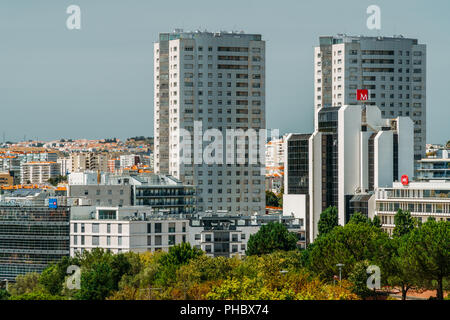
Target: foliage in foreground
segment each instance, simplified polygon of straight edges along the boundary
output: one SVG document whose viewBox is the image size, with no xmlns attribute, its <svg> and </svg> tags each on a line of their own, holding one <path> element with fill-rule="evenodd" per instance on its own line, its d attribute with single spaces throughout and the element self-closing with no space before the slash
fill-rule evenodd
<svg viewBox="0 0 450 320">
<path fill-rule="evenodd" d="M 396 217 L 398 224 L 392 238 L 382 231 L 378 221 L 368 219 L 360 214 L 354 214 L 346 226 L 335 225 L 337 212 L 331 208 L 325 213 L 320 236 L 305 250 L 295 249 L 296 239 L 281 225 L 272 223 L 265 226 L 249 239 L 247 256 L 243 258 L 208 257 L 200 250 L 185 243 L 170 248 L 168 252 L 125 253 L 115 254 L 99 249 L 84 252 L 72 258 L 66 257 L 57 263 L 49 266 L 40 274 L 34 273 L 18 276 L 15 283 L 10 285 L 8 294 L 5 290 L 0 290 L 0 299 L 27 300 L 79 299 L 86 300 L 190 299 L 195 300 L 250 299 L 290 300 L 297 299 L 368 299 L 376 293 L 366 288 L 367 266 L 374 265 L 380 266 L 382 286 L 393 286 L 401 288 L 404 300 L 410 288 L 436 289 L 438 299 L 444 298 L 444 291 L 448 289 L 450 268 L 450 222 L 430 220 L 420 225 L 406 212 L 399 211 Z M 69 276 L 66 272 L 69 265 L 78 265 L 81 269 L 80 290 L 69 290 L 66 283 Z M 334 281 L 339 271 L 337 264 L 342 264 L 342 282 Z"/>
</svg>

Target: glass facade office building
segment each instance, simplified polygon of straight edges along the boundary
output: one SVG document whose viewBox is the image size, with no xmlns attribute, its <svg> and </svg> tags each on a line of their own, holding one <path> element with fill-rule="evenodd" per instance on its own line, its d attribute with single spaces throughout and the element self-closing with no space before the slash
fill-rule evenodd
<svg viewBox="0 0 450 320">
<path fill-rule="evenodd" d="M 16 276 L 32 272 L 41 272 L 47 267 L 49 263 L 58 261 L 64 256 L 69 256 L 70 218 L 70 214 L 69 207 L 60 207 L 52 209 L 47 206 L 30 206 L 8 205 L 0 203 L 0 279 L 6 279 L 10 281 L 14 281 Z"/>
</svg>

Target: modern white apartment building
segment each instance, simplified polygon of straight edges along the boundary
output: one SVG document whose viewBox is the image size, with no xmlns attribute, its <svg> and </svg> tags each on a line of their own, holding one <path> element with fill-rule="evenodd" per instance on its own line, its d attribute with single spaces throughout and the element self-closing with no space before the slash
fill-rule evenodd
<svg viewBox="0 0 450 320">
<path fill-rule="evenodd" d="M 160 33 L 158 42 L 154 44 L 154 163 L 155 173 L 172 175 L 188 184 L 197 185 L 199 198 L 198 210 L 226 210 L 230 212 L 243 213 L 265 212 L 264 177 L 259 160 L 256 164 L 248 164 L 249 155 L 259 149 L 259 141 L 256 145 L 246 144 L 246 150 L 238 156 L 236 151 L 231 154 L 234 161 L 227 161 L 227 151 L 236 150 L 236 139 L 232 136 L 228 136 L 229 130 L 242 129 L 245 133 L 249 129 L 254 129 L 257 135 L 260 129 L 265 129 L 265 42 L 259 34 L 219 32 L 185 32 L 178 30 L 172 33 Z M 218 150 L 216 156 L 223 161 L 207 163 L 202 156 L 212 141 L 202 135 L 208 129 L 215 129 L 224 136 L 222 141 L 215 141 Z M 182 144 L 194 146 L 191 159 L 181 152 Z M 181 129 L 191 133 L 191 141 L 183 141 L 180 134 Z M 199 124 L 203 127 L 194 134 L 194 127 Z M 245 160 L 245 164 L 236 164 L 239 157 Z M 195 144 L 200 144 L 200 151 L 195 148 Z"/>
<path fill-rule="evenodd" d="M 374 214 L 379 216 L 384 230 L 391 235 L 395 226 L 394 221 L 395 214 L 401 209 L 410 212 L 412 216 L 422 222 L 426 222 L 428 218 L 433 217 L 438 221 L 443 220 L 450 221 L 450 181 L 434 181 L 424 182 L 410 182 L 406 185 L 396 181 L 391 188 L 381 188 L 376 190 L 375 197 L 376 204 Z"/>
<path fill-rule="evenodd" d="M 273 139 L 266 144 L 266 167 L 270 168 L 277 167 L 284 167 L 285 141 L 286 137 L 284 136 L 282 137 L 277 139 Z"/>
<path fill-rule="evenodd" d="M 445 180 L 450 181 L 450 159 L 448 150 L 439 150 L 440 158 L 434 157 L 428 157 L 423 159 L 418 162 L 418 168 L 416 178 L 416 180 L 422 181 L 435 180 Z"/>
<path fill-rule="evenodd" d="M 129 168 L 140 163 L 141 161 L 139 156 L 138 155 L 130 154 L 128 155 L 120 155 L 119 159 L 120 163 L 120 168 Z"/>
<path fill-rule="evenodd" d="M 248 216 L 217 212 L 213 213 L 199 214 L 190 219 L 188 242 L 205 252 L 208 256 L 215 257 L 222 256 L 227 257 L 231 257 L 235 255 L 244 256 L 247 249 L 247 244 L 250 236 L 258 232 L 262 225 L 272 222 L 282 223 L 288 230 L 296 235 L 298 240 L 297 246 L 304 249 L 306 245 L 305 230 L 305 221 L 292 216 L 270 215 L 265 214 Z"/>
<path fill-rule="evenodd" d="M 380 110 L 377 106 L 344 105 L 335 107 L 321 107 L 317 113 L 317 130 L 312 134 L 302 134 L 289 135 L 286 141 L 285 193 L 283 203 L 283 214 L 305 219 L 308 224 L 307 234 L 311 243 L 318 234 L 317 226 L 321 212 L 330 206 L 338 207 L 339 224 L 343 225 L 347 223 L 354 212 L 361 212 L 368 216 L 370 193 L 381 187 L 391 187 L 394 181 L 400 181 L 402 175 L 413 176 L 414 168 L 413 137 L 413 123 L 409 117 L 398 117 L 394 119 L 383 119 Z"/>
<path fill-rule="evenodd" d="M 156 251 L 160 250 L 167 251 L 169 247 L 187 241 L 187 235 L 189 220 L 178 215 L 155 215 L 150 207 L 106 207 L 84 206 L 75 206 L 71 208 L 70 233 L 70 255 L 74 256 L 76 251 L 81 252 L 95 248 L 101 248 L 109 250 L 113 253 L 129 252 L 130 251 L 137 252 Z"/>
<path fill-rule="evenodd" d="M 426 45 L 418 43 L 418 39 L 408 39 L 401 36 L 387 37 L 371 37 L 338 35 L 320 37 L 320 45 L 314 48 L 314 81 L 315 85 L 314 102 L 316 111 L 322 107 L 333 106 L 353 105 L 357 104 L 356 89 L 369 89 L 369 99 L 365 104 L 370 105 L 377 105 L 380 109 L 383 118 L 393 118 L 404 116 L 410 117 L 414 123 L 414 145 L 415 161 L 425 155 L 426 131 Z"/>
<path fill-rule="evenodd" d="M 69 174 L 71 172 L 72 168 L 72 161 L 70 157 L 59 157 L 56 162 L 59 164 L 60 164 L 60 174 L 61 176 L 65 176 Z"/>
<path fill-rule="evenodd" d="M 234 255 L 244 256 L 247 249 L 247 243 L 251 235 L 259 231 L 261 226 L 270 222 L 279 222 L 284 224 L 298 239 L 297 245 L 302 248 L 306 246 L 305 238 L 304 221 L 294 217 L 286 217 L 279 215 L 257 215 L 247 216 L 224 213 L 206 213 L 191 215 L 177 215 L 155 214 L 152 209 L 138 206 L 120 207 L 72 206 L 70 221 L 70 255 L 74 256 L 77 251 L 81 252 L 95 248 L 101 248 L 117 253 L 132 251 L 136 252 L 155 251 L 161 250 L 166 251 L 172 246 L 185 242 L 205 251 L 207 255 L 215 257 L 219 256 L 230 257 Z"/>
<path fill-rule="evenodd" d="M 55 162 L 30 162 L 21 164 L 21 184 L 43 184 L 47 183 L 50 178 L 54 178 L 60 175 L 60 164 Z"/>
</svg>

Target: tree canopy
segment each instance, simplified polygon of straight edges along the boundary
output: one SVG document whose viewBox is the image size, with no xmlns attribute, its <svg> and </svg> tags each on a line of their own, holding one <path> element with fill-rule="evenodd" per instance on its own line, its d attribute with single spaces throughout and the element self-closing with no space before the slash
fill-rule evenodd
<svg viewBox="0 0 450 320">
<path fill-rule="evenodd" d="M 334 207 L 329 207 L 322 212 L 318 223 L 318 235 L 321 236 L 326 234 L 330 232 L 336 227 L 338 226 L 338 213 L 337 208 L 333 206 Z"/>
<path fill-rule="evenodd" d="M 250 236 L 247 244 L 247 248 L 246 255 L 257 255 L 268 254 L 278 250 L 282 250 L 287 251 L 296 249 L 297 237 L 293 233 L 289 232 L 285 225 L 281 223 L 277 222 L 271 222 L 261 227 L 258 232 Z"/>
</svg>

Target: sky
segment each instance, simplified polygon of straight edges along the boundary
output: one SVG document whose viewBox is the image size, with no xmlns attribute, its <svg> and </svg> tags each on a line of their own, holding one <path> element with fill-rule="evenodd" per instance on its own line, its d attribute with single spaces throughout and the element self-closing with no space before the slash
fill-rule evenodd
<svg viewBox="0 0 450 320">
<path fill-rule="evenodd" d="M 313 131 L 313 47 L 317 45 L 319 36 L 345 33 L 349 35 L 388 36 L 400 34 L 406 37 L 418 38 L 420 43 L 427 43 L 427 143 L 444 143 L 450 139 L 450 103 L 447 95 L 450 91 L 450 18 L 450 0 L 398 0 L 394 1 L 356 0 L 328 1 L 270 0 L 168 0 L 162 1 L 144 0 L 1 0 L 0 5 L 0 140 L 5 133 L 6 140 L 76 138 L 100 139 L 110 137 L 153 136 L 153 45 L 160 32 L 171 32 L 177 27 L 185 30 L 238 31 L 261 34 L 266 42 L 266 113 L 267 127 L 285 132 L 309 133 Z M 367 7 L 374 4 L 381 8 L 381 30 L 370 30 L 366 28 Z M 69 30 L 66 26 L 67 15 L 66 10 L 69 5 L 78 5 L 81 9 L 81 30 Z"/>
</svg>

